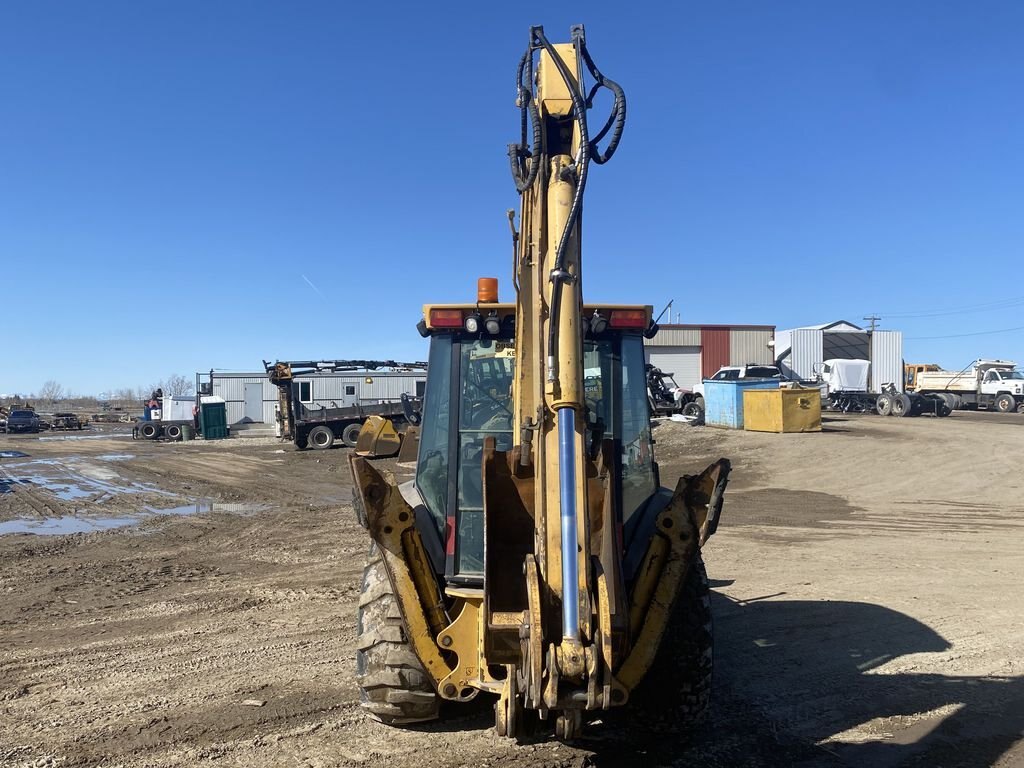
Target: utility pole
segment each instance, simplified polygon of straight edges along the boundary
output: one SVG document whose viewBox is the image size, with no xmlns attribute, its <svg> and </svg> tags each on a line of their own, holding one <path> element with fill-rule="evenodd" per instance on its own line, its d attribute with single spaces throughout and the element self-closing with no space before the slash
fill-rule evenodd
<svg viewBox="0 0 1024 768">
<path fill-rule="evenodd" d="M 862 319 L 870 323 L 870 327 L 868 331 L 868 351 L 869 373 L 869 388 L 871 388 L 871 380 L 874 374 L 871 364 L 873 360 L 873 336 L 876 329 L 876 324 L 882 319 L 874 313 Z"/>
</svg>

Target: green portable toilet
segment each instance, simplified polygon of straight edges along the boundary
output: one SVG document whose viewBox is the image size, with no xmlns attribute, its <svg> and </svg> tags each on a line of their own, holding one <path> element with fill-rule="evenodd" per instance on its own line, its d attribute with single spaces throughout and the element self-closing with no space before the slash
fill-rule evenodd
<svg viewBox="0 0 1024 768">
<path fill-rule="evenodd" d="M 227 438 L 229 432 L 227 423 L 226 406 L 224 399 L 218 396 L 202 396 L 200 406 L 200 430 L 204 439 L 220 439 Z"/>
</svg>

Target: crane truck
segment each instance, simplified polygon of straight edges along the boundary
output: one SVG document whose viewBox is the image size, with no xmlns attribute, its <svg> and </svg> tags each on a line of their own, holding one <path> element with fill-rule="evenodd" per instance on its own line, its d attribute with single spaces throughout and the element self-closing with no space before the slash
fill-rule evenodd
<svg viewBox="0 0 1024 768">
<path fill-rule="evenodd" d="M 640 699 L 682 722 L 697 721 L 708 704 L 712 658 L 710 602 L 701 548 L 717 528 L 731 464 L 724 458 L 664 489 L 653 452 L 642 340 L 657 332 L 650 307 L 583 301 L 582 200 L 591 168 L 610 160 L 622 135 L 626 106 L 622 87 L 602 74 L 591 58 L 582 26 L 576 26 L 569 43 L 551 44 L 541 27 L 533 27 L 516 75 L 523 137 L 508 150 L 521 208 L 518 230 L 513 224 L 515 302 L 500 303 L 495 278 L 481 279 L 475 302 L 425 305 L 418 328 L 431 344 L 415 480 L 397 487 L 362 457 L 350 456 L 356 514 L 372 540 L 359 602 L 357 671 L 363 707 L 378 720 L 398 725 L 436 718 L 442 701 L 463 704 L 483 693 L 496 694 L 495 725 L 499 736 L 518 736 L 546 721 L 563 740 L 578 736 L 586 719 Z M 615 106 L 596 133 L 587 119 L 593 97 L 602 88 L 611 92 Z"/>
<path fill-rule="evenodd" d="M 399 450 L 400 438 L 394 424 L 405 426 L 419 424 L 419 401 L 403 392 L 398 398 L 380 399 L 376 402 L 359 402 L 322 408 L 312 408 L 303 403 L 296 378 L 305 374 L 350 372 L 369 373 L 387 369 L 393 371 L 422 371 L 426 369 L 426 362 L 397 362 L 393 360 L 320 360 L 316 361 L 263 361 L 270 382 L 278 388 L 277 418 L 282 438 L 292 440 L 299 449 L 310 447 L 319 450 L 331 449 L 337 441 L 357 450 L 364 427 L 369 427 L 363 440 L 367 453 L 380 457 Z"/>
</svg>

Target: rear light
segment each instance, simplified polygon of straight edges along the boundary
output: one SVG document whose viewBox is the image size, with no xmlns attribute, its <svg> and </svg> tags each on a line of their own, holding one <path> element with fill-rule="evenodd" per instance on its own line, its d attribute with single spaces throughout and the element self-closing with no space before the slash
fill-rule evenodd
<svg viewBox="0 0 1024 768">
<path fill-rule="evenodd" d="M 648 323 L 646 311 L 641 309 L 611 310 L 609 323 L 612 328 L 636 328 L 643 329 L 647 327 Z"/>
<path fill-rule="evenodd" d="M 461 328 L 463 324 L 462 311 L 457 309 L 430 309 L 430 325 L 434 327 L 451 328 Z"/>
</svg>

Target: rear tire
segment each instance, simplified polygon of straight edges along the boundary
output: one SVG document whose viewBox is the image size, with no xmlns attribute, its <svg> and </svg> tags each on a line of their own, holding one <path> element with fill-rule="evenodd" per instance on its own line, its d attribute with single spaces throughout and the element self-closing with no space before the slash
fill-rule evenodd
<svg viewBox="0 0 1024 768">
<path fill-rule="evenodd" d="M 1015 410 L 1017 405 L 1012 395 L 1006 394 L 1005 393 L 998 396 L 996 400 L 996 409 L 1002 413 L 1009 413 Z"/>
<path fill-rule="evenodd" d="M 958 405 L 956 396 L 950 393 L 943 393 L 939 395 L 939 396 L 948 408 L 951 411 L 957 409 Z"/>
<path fill-rule="evenodd" d="M 314 428 L 309 432 L 307 440 L 310 447 L 319 450 L 325 450 L 329 449 L 333 446 L 335 439 L 334 433 L 329 427 L 321 425 Z"/>
<path fill-rule="evenodd" d="M 876 402 L 876 410 L 879 415 L 884 416 L 889 416 L 892 412 L 892 398 L 886 394 L 878 395 Z"/>
<path fill-rule="evenodd" d="M 900 393 L 893 396 L 891 410 L 893 416 L 904 417 L 912 415 L 913 408 L 910 398 L 904 394 Z"/>
<path fill-rule="evenodd" d="M 631 699 L 644 709 L 650 709 L 656 718 L 668 717 L 671 722 L 685 729 L 698 725 L 706 716 L 711 698 L 713 670 L 713 621 L 708 578 L 700 552 L 698 552 L 675 604 L 653 664 Z"/>
<path fill-rule="evenodd" d="M 182 431 L 181 426 L 177 425 L 170 425 L 165 428 L 165 434 L 169 439 L 177 441 L 181 439 L 182 435 Z"/>
<path fill-rule="evenodd" d="M 357 422 L 349 424 L 343 429 L 341 438 L 343 443 L 350 448 L 355 448 L 358 440 L 358 437 L 363 425 Z"/>
<path fill-rule="evenodd" d="M 410 647 L 400 610 L 376 544 L 372 544 L 364 570 L 358 609 L 357 672 L 361 707 L 373 718 L 388 725 L 402 725 L 432 720 L 438 717 L 440 701 L 420 661 Z"/>
<path fill-rule="evenodd" d="M 146 439 L 155 439 L 158 435 L 160 430 L 158 426 L 150 421 L 142 425 L 139 429 L 139 434 Z"/>
<path fill-rule="evenodd" d="M 683 406 L 681 413 L 683 416 L 692 417 L 695 425 L 700 425 L 704 424 L 704 410 L 700 402 L 696 401 L 692 401 Z"/>
</svg>

